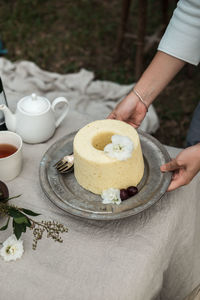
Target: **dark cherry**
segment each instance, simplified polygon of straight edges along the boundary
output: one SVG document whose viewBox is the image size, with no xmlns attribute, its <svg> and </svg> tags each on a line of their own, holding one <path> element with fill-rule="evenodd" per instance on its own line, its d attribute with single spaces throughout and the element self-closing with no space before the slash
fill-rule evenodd
<svg viewBox="0 0 200 300">
<path fill-rule="evenodd" d="M 0 181 L 0 202 L 6 202 L 6 200 L 7 200 L 9 196 L 9 192 L 7 186 L 4 182 Z"/>
<path fill-rule="evenodd" d="M 120 197 L 122 201 L 128 199 L 130 197 L 126 189 L 121 189 L 120 192 Z"/>
<path fill-rule="evenodd" d="M 133 186 L 131 186 L 127 188 L 127 192 L 129 196 L 130 197 L 135 195 L 139 192 L 138 191 L 137 187 Z"/>
</svg>

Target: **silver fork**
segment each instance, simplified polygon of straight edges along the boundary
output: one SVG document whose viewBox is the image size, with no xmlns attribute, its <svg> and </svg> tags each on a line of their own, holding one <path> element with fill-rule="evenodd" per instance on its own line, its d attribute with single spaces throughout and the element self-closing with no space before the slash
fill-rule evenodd
<svg viewBox="0 0 200 300">
<path fill-rule="evenodd" d="M 67 155 L 65 156 L 61 159 L 55 164 L 54 165 L 55 168 L 61 173 L 65 173 L 69 172 L 73 169 L 74 163 L 74 156 L 72 153 L 71 155 Z"/>
</svg>

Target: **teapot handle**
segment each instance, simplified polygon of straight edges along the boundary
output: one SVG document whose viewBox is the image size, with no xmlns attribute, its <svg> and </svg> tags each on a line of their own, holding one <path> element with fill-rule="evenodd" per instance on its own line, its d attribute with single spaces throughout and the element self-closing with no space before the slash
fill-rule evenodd
<svg viewBox="0 0 200 300">
<path fill-rule="evenodd" d="M 57 128 L 64 119 L 68 113 L 69 109 L 69 103 L 67 99 L 63 97 L 59 97 L 57 98 L 53 101 L 51 106 L 53 111 L 55 112 L 56 110 L 56 106 L 60 103 L 66 104 L 65 105 L 66 107 L 56 121 L 55 125 L 56 127 Z"/>
</svg>

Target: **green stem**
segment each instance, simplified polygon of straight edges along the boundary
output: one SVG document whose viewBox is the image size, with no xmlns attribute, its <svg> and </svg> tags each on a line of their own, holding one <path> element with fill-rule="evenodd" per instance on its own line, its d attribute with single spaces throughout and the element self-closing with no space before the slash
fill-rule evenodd
<svg viewBox="0 0 200 300">
<path fill-rule="evenodd" d="M 46 229 L 48 229 L 48 226 L 40 222 L 38 222 L 34 220 L 27 215 L 23 212 L 23 208 L 17 208 L 20 212 L 24 214 L 28 219 L 28 220 L 34 224 L 44 227 Z"/>
<path fill-rule="evenodd" d="M 13 199 L 18 198 L 22 195 L 20 193 L 19 195 L 11 197 L 7 199 L 8 201 Z"/>
</svg>

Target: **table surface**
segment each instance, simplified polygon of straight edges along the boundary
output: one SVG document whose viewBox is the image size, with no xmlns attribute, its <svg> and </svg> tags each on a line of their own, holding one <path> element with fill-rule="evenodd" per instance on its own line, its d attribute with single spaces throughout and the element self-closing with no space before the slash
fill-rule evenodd
<svg viewBox="0 0 200 300">
<path fill-rule="evenodd" d="M 48 72 L 41 69 L 32 62 L 24 61 L 13 63 L 4 58 L 0 58 L 0 75 L 3 81 L 10 107 L 13 111 L 19 99 L 34 92 L 51 100 L 59 96 L 66 96 L 70 103 L 70 111 L 67 117 L 51 139 L 45 143 L 33 145 L 23 144 L 23 169 L 19 177 L 8 183 L 9 190 L 11 196 L 22 194 L 20 198 L 11 201 L 12 203 L 42 213 L 38 219 L 55 220 L 64 224 L 69 228 L 69 232 L 63 235 L 64 242 L 60 245 L 46 238 L 39 242 L 37 250 L 32 251 L 32 232 L 28 232 L 22 236 L 24 243 L 25 252 L 19 261 L 7 263 L 0 259 L 1 299 L 15 300 L 16 298 L 28 300 L 40 299 L 45 300 L 98 300 L 102 299 L 117 300 L 182 300 L 200 281 L 200 226 L 199 175 L 189 185 L 167 194 L 152 207 L 136 216 L 121 220 L 109 222 L 96 222 L 75 218 L 62 211 L 47 199 L 41 188 L 39 178 L 39 168 L 41 159 L 49 147 L 63 136 L 81 127 L 92 120 L 105 118 L 118 101 L 132 89 L 133 85 L 120 85 L 112 82 L 95 80 L 93 73 L 83 69 L 74 74 L 60 74 Z M 155 132 L 159 125 L 157 115 L 151 105 L 142 125 L 142 129 L 148 132 Z M 5 240 L 13 231 L 11 229 L 1 233 L 1 241 Z M 179 149 L 167 147 L 171 156 L 175 156 Z M 6 222 L 1 219 L 0 226 Z"/>
<path fill-rule="evenodd" d="M 135 216 L 113 222 L 92 221 L 76 218 L 66 214 L 47 199 L 41 188 L 38 174 L 40 162 L 46 150 L 61 137 L 81 127 L 93 119 L 71 110 L 70 115 L 57 130 L 53 138 L 45 143 L 32 145 L 23 143 L 23 169 L 20 175 L 8 184 L 11 196 L 22 194 L 20 198 L 11 201 L 17 205 L 42 213 L 41 218 L 59 221 L 68 227 L 69 232 L 63 235 L 64 241 L 61 245 L 45 238 L 39 242 L 37 250 L 32 251 L 32 233 L 28 232 L 21 237 L 24 241 L 25 252 L 22 258 L 16 262 L 6 263 L 1 259 L 1 295 L 10 300 L 16 299 L 16 294 L 19 298 L 28 300 L 37 299 L 66 299 L 71 300 L 80 299 L 85 300 L 96 299 L 145 300 L 158 298 L 162 299 L 182 299 L 200 279 L 195 272 L 199 262 L 197 255 L 199 251 L 198 245 L 199 237 L 199 206 L 198 195 L 199 177 L 195 178 L 188 186 L 167 194 L 151 208 Z M 172 156 L 176 154 L 179 149 L 167 148 Z M 1 233 L 1 238 L 7 239 L 8 231 Z M 2 225 L 5 220 L 1 220 Z"/>
</svg>

